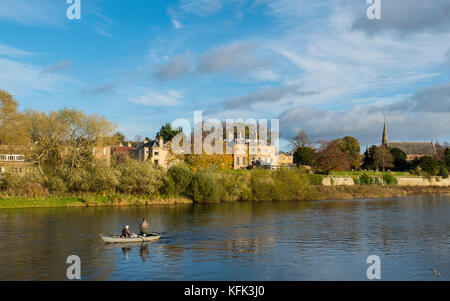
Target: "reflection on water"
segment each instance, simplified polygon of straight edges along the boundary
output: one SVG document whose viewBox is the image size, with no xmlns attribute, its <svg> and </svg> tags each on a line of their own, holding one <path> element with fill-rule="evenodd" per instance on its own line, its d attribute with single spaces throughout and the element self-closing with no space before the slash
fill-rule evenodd
<svg viewBox="0 0 450 301">
<path fill-rule="evenodd" d="M 67 256 L 74 254 L 80 256 L 82 267 L 82 278 L 86 280 L 366 280 L 366 258 L 370 255 L 379 255 L 382 263 L 382 280 L 434 280 L 431 268 L 436 268 L 444 278 L 450 278 L 449 252 L 450 196 L 410 197 L 401 199 L 304 202 L 237 203 L 143 207 L 91 208 L 72 208 L 0 210 L 0 280 L 65 280 Z M 98 234 L 119 233 L 124 224 L 129 224 L 132 231 L 137 232 L 137 227 L 143 216 L 149 218 L 152 230 L 163 234 L 159 242 L 109 245 L 103 243 Z"/>
</svg>

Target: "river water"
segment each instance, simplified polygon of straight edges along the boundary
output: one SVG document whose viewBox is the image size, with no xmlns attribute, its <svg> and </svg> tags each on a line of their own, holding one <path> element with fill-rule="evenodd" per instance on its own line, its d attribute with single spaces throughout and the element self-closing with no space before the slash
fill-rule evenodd
<svg viewBox="0 0 450 301">
<path fill-rule="evenodd" d="M 437 269 L 445 280 L 450 280 L 449 244 L 450 216 L 450 196 L 427 196 L 395 199 L 334 201 L 237 203 L 182 205 L 146 207 L 70 208 L 0 210 L 0 280 L 66 280 L 67 260 L 68 255 L 78 255 L 81 259 L 81 276 L 83 280 L 367 280 L 366 271 L 369 266 L 366 262 L 367 256 L 376 255 L 381 259 L 381 280 L 437 280 L 429 268 Z M 106 245 L 101 241 L 99 234 L 119 233 L 123 225 L 128 224 L 135 232 L 142 217 L 148 217 L 153 231 L 163 233 L 159 242 L 133 245 Z"/>
</svg>

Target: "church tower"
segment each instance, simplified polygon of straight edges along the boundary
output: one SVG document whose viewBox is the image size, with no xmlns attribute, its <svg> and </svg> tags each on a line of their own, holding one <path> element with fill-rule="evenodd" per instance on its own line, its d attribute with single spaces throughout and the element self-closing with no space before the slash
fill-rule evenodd
<svg viewBox="0 0 450 301">
<path fill-rule="evenodd" d="M 382 140 L 382 145 L 387 147 L 388 145 L 388 139 L 386 127 L 386 121 L 384 121 L 384 126 Z"/>
</svg>

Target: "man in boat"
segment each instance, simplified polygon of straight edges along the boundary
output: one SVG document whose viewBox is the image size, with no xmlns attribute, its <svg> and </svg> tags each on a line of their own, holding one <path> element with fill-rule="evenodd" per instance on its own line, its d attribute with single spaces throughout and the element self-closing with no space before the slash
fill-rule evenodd
<svg viewBox="0 0 450 301">
<path fill-rule="evenodd" d="M 123 238 L 127 238 L 131 237 L 132 234 L 131 233 L 129 229 L 129 227 L 127 224 L 124 229 L 122 231 L 122 236 Z"/>
<path fill-rule="evenodd" d="M 146 218 L 143 218 L 143 219 L 140 225 L 139 224 L 140 234 L 138 235 L 145 237 L 149 234 L 149 226 L 150 226 Z"/>
</svg>

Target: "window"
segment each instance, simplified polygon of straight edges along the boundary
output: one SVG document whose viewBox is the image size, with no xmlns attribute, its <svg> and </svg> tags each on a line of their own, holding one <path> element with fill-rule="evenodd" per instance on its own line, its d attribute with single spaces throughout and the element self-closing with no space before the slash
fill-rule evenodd
<svg viewBox="0 0 450 301">
<path fill-rule="evenodd" d="M 242 165 L 246 166 L 245 165 L 246 163 L 244 162 L 246 161 L 245 158 L 246 157 L 242 158 Z"/>
<path fill-rule="evenodd" d="M 159 165 L 159 161 L 158 160 L 154 160 L 154 164 L 157 165 Z"/>
<path fill-rule="evenodd" d="M 240 165 L 240 161 L 238 156 L 236 159 L 236 165 Z"/>
<path fill-rule="evenodd" d="M 156 151 L 155 149 L 154 154 L 156 157 L 159 153 L 159 151 L 157 150 Z"/>
<path fill-rule="evenodd" d="M 104 155 L 107 155 L 107 148 L 105 146 L 104 151 Z"/>
</svg>

